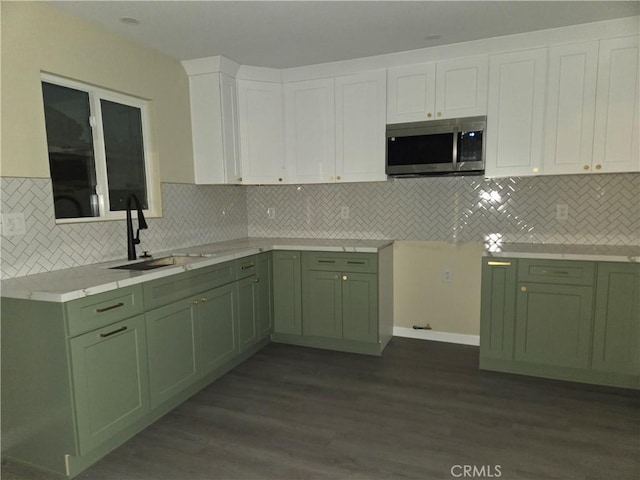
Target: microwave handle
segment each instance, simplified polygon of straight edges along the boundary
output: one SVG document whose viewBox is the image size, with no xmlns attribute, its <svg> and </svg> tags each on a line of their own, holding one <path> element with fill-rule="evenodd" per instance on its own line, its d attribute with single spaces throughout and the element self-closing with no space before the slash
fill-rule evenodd
<svg viewBox="0 0 640 480">
<path fill-rule="evenodd" d="M 457 166 L 458 150 L 458 136 L 459 130 L 457 126 L 456 125 L 453 129 L 453 133 L 452 158 L 452 165 L 453 171 L 457 171 L 458 170 Z"/>
</svg>

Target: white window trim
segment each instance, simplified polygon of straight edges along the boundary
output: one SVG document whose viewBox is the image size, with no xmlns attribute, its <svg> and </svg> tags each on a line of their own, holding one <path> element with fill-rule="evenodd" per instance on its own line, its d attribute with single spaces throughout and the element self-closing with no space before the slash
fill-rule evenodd
<svg viewBox="0 0 640 480">
<path fill-rule="evenodd" d="M 56 224 L 84 223 L 91 222 L 121 220 L 126 219 L 126 211 L 109 211 L 109 195 L 107 179 L 107 169 L 100 100 L 102 99 L 141 109 L 141 116 L 147 197 L 148 208 L 142 211 L 146 218 L 161 217 L 160 185 L 156 162 L 153 161 L 149 102 L 140 98 L 111 91 L 91 85 L 46 73 L 41 73 L 41 81 L 86 92 L 89 96 L 89 101 L 92 117 L 91 121 L 98 197 L 100 216 L 71 218 L 55 219 Z M 136 218 L 136 211 L 133 207 L 133 217 Z"/>
</svg>

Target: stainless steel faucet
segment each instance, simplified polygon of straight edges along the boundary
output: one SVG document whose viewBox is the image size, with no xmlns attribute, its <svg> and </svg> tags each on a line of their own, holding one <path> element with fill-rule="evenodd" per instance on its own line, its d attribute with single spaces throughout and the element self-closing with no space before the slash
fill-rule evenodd
<svg viewBox="0 0 640 480">
<path fill-rule="evenodd" d="M 141 203 L 135 194 L 131 194 L 127 200 L 126 216 L 127 228 L 128 260 L 137 260 L 135 245 L 140 244 L 139 234 L 140 230 L 149 228 L 148 227 L 142 211 L 142 207 Z M 132 201 L 135 202 L 137 210 L 138 226 L 135 237 L 133 235 L 133 230 L 131 208 Z"/>
</svg>

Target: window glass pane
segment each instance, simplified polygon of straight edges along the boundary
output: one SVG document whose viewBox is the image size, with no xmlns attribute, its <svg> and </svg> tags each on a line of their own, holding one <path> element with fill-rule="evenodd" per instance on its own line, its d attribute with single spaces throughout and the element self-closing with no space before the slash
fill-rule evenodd
<svg viewBox="0 0 640 480">
<path fill-rule="evenodd" d="M 148 209 L 145 169 L 144 149 L 142 131 L 141 109 L 101 99 L 101 105 L 108 179 L 110 208 L 112 211 L 125 210 L 127 199 L 133 192 L 141 202 L 144 209 Z"/>
<path fill-rule="evenodd" d="M 96 182 L 95 165 L 92 132 L 89 122 L 90 112 L 89 93 L 44 82 L 42 84 L 50 167 L 53 187 L 55 216 L 59 218 L 71 218 L 100 216 L 95 191 Z"/>
</svg>

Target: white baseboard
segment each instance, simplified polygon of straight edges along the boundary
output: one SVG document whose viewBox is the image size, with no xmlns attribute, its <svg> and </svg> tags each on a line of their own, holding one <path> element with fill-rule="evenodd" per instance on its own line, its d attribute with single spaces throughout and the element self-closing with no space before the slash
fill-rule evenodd
<svg viewBox="0 0 640 480">
<path fill-rule="evenodd" d="M 479 346 L 479 335 L 470 335 L 453 333 L 428 330 L 424 330 L 402 327 L 393 327 L 393 336 L 419 339 L 436 341 L 468 345 Z"/>
</svg>

